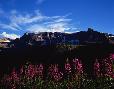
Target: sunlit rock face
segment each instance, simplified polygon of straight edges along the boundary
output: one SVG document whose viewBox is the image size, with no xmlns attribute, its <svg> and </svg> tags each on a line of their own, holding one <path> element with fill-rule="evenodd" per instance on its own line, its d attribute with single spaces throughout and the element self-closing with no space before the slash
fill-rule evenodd
<svg viewBox="0 0 114 89">
<path fill-rule="evenodd" d="M 104 33 L 102 33 L 92 30 L 94 29 L 88 28 L 88 30 L 86 31 L 82 31 L 75 33 L 69 33 L 53 32 L 47 32 L 31 33 L 25 33 L 22 37 L 18 39 L 18 38 L 13 41 L 8 45 L 11 47 L 24 47 L 31 46 L 46 45 L 51 45 L 64 44 L 77 45 L 82 44 L 80 45 L 86 44 L 90 44 L 92 43 L 97 44 L 95 43 L 102 44 L 108 44 L 109 42 L 108 36 Z"/>
<path fill-rule="evenodd" d="M 12 48 L 14 46 L 15 47 L 20 47 L 18 46 L 23 47 L 21 46 L 25 47 L 30 46 L 31 44 L 31 46 L 46 45 L 50 45 L 65 44 L 70 44 L 75 45 L 79 44 L 79 41 L 76 37 L 76 33 L 68 34 L 69 33 L 54 32 L 55 33 L 49 32 L 42 32 L 38 33 L 37 34 L 35 33 L 25 33 L 19 40 L 18 38 L 13 41 L 9 44 Z M 11 45 L 13 44 L 13 46 Z"/>
</svg>

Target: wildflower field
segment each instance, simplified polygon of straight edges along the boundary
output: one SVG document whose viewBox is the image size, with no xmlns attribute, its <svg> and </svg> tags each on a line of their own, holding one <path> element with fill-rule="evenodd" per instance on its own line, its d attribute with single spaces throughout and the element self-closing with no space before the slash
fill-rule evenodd
<svg viewBox="0 0 114 89">
<path fill-rule="evenodd" d="M 86 72 L 83 66 L 81 59 L 79 59 L 75 58 L 71 60 L 67 59 L 66 60 L 64 64 L 65 65 L 51 64 L 45 64 L 41 63 L 37 64 L 33 64 L 29 62 L 26 62 L 25 65 L 21 65 L 17 70 L 17 68 L 13 68 L 11 73 L 7 74 L 3 74 L 5 75 L 1 77 L 0 85 L 0 89 L 114 89 L 114 78 L 113 63 L 114 55 L 112 55 L 106 58 L 101 60 L 96 58 L 92 66 L 93 66 L 94 71 L 90 71 L 94 74 L 92 76 L 94 77 L 89 77 L 89 76 Z M 63 66 L 62 68 L 60 67 Z"/>
</svg>

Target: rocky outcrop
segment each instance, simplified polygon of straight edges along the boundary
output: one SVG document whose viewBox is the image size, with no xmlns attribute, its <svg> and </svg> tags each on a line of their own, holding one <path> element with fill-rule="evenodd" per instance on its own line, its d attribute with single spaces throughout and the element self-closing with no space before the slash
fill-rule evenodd
<svg viewBox="0 0 114 89">
<path fill-rule="evenodd" d="M 92 30 L 94 29 L 88 28 L 88 31 L 83 31 L 79 32 L 76 34 L 76 38 L 80 41 L 80 44 L 84 44 L 93 43 L 106 44 L 110 41 L 109 40 L 106 35 L 107 34 L 99 32 Z"/>
<path fill-rule="evenodd" d="M 86 44 L 95 43 L 104 44 L 108 44 L 109 40 L 106 35 L 105 33 L 101 33 L 93 30 L 94 29 L 88 28 L 88 30 L 86 31 L 82 31 L 75 33 L 69 33 L 53 32 L 55 33 L 49 32 L 42 32 L 35 34 L 37 33 L 25 33 L 19 40 L 18 38 L 11 42 L 10 41 L 9 47 L 24 47 L 33 46 L 46 45 L 50 45 L 65 44 L 70 44 L 74 45 L 83 44 L 81 45 Z"/>
<path fill-rule="evenodd" d="M 20 39 L 18 38 L 13 41 L 8 45 L 11 47 L 26 47 L 31 46 L 46 45 L 50 45 L 65 44 L 77 44 L 78 42 L 77 38 L 76 38 L 75 34 L 62 33 L 58 32 L 53 33 L 51 32 L 42 32 L 40 33 L 36 33 L 38 34 L 32 33 L 25 33 Z"/>
</svg>

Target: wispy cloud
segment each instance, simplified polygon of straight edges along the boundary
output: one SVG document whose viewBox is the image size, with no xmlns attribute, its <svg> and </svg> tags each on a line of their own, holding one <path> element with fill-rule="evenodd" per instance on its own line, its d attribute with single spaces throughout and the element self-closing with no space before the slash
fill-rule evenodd
<svg viewBox="0 0 114 89">
<path fill-rule="evenodd" d="M 10 15 L 10 17 L 11 22 L 13 22 L 17 24 L 27 24 L 40 21 L 48 19 L 48 17 L 47 16 L 43 16 L 40 12 L 35 10 L 34 13 L 35 14 L 28 14 L 28 13 L 24 15 L 20 14 L 16 14 L 19 12 L 13 12 L 11 17 Z"/>
<path fill-rule="evenodd" d="M 0 28 L 10 30 L 16 30 L 18 29 L 14 26 L 5 24 L 0 23 Z"/>
<path fill-rule="evenodd" d="M 3 34 L 0 34 L 3 38 L 4 37 L 12 39 L 20 38 L 20 35 L 13 34 L 9 34 L 5 32 L 1 33 Z"/>
<path fill-rule="evenodd" d="M 46 0 L 37 0 L 36 3 L 37 4 L 41 4 Z"/>
<path fill-rule="evenodd" d="M 35 24 L 27 28 L 27 31 L 32 32 L 38 33 L 39 32 L 65 32 L 65 30 L 69 30 L 71 28 L 67 27 L 67 24 L 65 23 L 60 22 L 62 23 L 56 23 L 44 25 Z"/>
<path fill-rule="evenodd" d="M 39 32 L 47 32 L 51 30 L 48 28 L 48 27 L 40 25 L 34 24 L 36 25 L 33 25 L 27 28 L 27 31 L 32 32 L 38 33 Z"/>
<path fill-rule="evenodd" d="M 34 10 L 34 12 L 30 14 L 31 13 L 24 12 L 23 14 L 21 11 L 21 13 L 15 10 L 10 11 L 7 15 L 6 18 L 9 21 L 6 23 L 1 22 L 0 25 L 0 29 L 5 29 L 14 31 L 18 31 L 27 32 L 27 31 L 32 32 L 67 32 L 75 28 L 71 23 L 72 21 L 72 19 L 68 18 L 69 14 L 67 14 L 63 16 L 47 16 L 43 14 L 38 10 Z"/>
</svg>

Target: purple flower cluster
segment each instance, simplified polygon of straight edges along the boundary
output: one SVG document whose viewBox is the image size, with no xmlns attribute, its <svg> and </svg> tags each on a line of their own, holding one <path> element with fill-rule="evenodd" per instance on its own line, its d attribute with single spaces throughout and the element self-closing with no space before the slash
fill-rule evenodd
<svg viewBox="0 0 114 89">
<path fill-rule="evenodd" d="M 45 68 L 43 64 L 34 65 L 32 64 L 28 64 L 24 66 L 22 65 L 19 70 L 20 71 L 16 71 L 15 67 L 12 72 L 8 75 L 6 75 L 3 79 L 2 83 L 8 87 L 10 89 L 16 89 L 16 86 L 21 84 L 25 85 L 26 82 L 30 80 L 31 81 L 34 81 L 34 79 L 39 78 L 42 80 L 44 80 L 45 74 L 44 74 L 46 70 L 47 76 L 47 77 L 56 82 L 57 82 L 63 79 L 65 75 L 68 75 L 68 77 L 66 78 L 70 79 L 70 75 L 73 73 L 74 73 L 73 76 L 76 81 L 77 78 L 78 80 L 77 75 L 79 75 L 78 77 L 82 76 L 84 73 L 83 69 L 83 65 L 81 61 L 81 60 L 75 58 L 75 59 L 72 60 L 72 62 L 70 61 L 67 59 L 64 65 L 64 69 L 62 72 L 60 69 L 58 65 L 59 64 L 50 64 L 49 67 L 44 70 L 44 68 Z M 105 76 L 111 77 L 114 78 L 113 69 L 112 64 L 113 66 L 113 61 L 114 57 L 113 57 L 114 55 L 112 55 L 108 58 L 104 59 L 101 61 L 100 62 L 97 58 L 95 61 L 93 67 L 94 65 L 94 74 L 96 77 Z M 74 71 L 74 72 L 71 71 L 75 70 Z M 30 83 L 32 82 L 28 82 Z M 71 64 L 72 63 L 72 66 Z"/>
<path fill-rule="evenodd" d="M 51 65 L 49 68 L 49 74 L 51 77 L 52 78 L 56 81 L 58 81 L 62 79 L 63 75 L 63 74 L 60 70 L 59 72 L 58 64 L 54 64 L 56 65 Z"/>
<path fill-rule="evenodd" d="M 113 69 L 113 56 L 112 55 L 108 58 L 106 58 L 101 61 L 100 59 L 101 62 L 99 62 L 96 58 L 96 61 L 94 63 L 94 74 L 98 77 L 102 76 L 106 76 L 113 77 L 114 76 Z"/>
<path fill-rule="evenodd" d="M 97 59 L 96 59 L 94 63 L 94 72 L 95 76 L 100 77 L 101 73 L 100 75 L 100 64 Z"/>
<path fill-rule="evenodd" d="M 72 72 L 71 71 L 71 66 L 68 59 L 67 58 L 65 65 L 65 71 L 68 73 Z"/>
<path fill-rule="evenodd" d="M 73 59 L 73 63 L 75 68 L 76 73 L 81 74 L 83 74 L 83 66 L 80 60 L 78 59 Z"/>
</svg>

